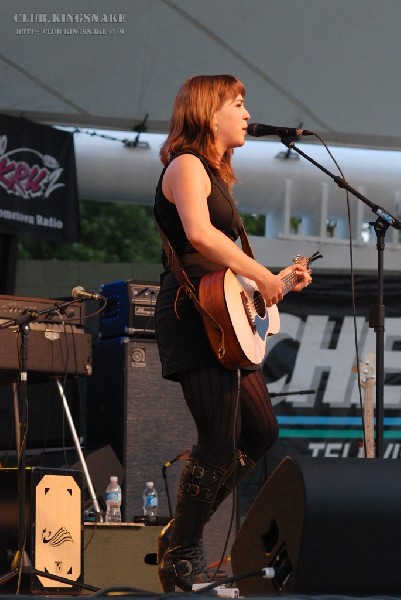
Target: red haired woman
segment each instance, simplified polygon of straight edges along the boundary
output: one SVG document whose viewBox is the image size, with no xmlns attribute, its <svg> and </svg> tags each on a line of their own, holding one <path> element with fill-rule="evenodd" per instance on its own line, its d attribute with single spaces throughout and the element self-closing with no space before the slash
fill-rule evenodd
<svg viewBox="0 0 401 600">
<path fill-rule="evenodd" d="M 161 277 L 161 287 L 156 306 L 156 331 L 163 376 L 180 382 L 185 400 L 195 421 L 198 437 L 183 471 L 178 490 L 175 517 L 169 528 L 169 546 L 159 564 L 159 576 L 165 592 L 173 591 L 176 586 L 190 592 L 194 583 L 205 583 L 217 576 L 207 568 L 202 548 L 202 535 L 204 526 L 218 506 L 255 463 L 272 446 L 278 435 L 278 426 L 260 367 L 229 369 L 222 365 L 211 349 L 200 314 L 191 299 L 183 293 L 176 295 L 180 285 L 163 254 L 165 270 Z M 235 273 L 249 278 L 255 282 L 268 307 L 282 300 L 284 288 L 282 277 L 294 269 L 300 280 L 294 290 L 299 291 L 312 280 L 308 270 L 301 266 L 290 266 L 277 276 L 242 250 L 235 242 L 240 235 L 242 224 L 231 190 L 236 180 L 231 161 L 233 149 L 244 145 L 250 115 L 244 105 L 245 89 L 239 80 L 229 75 L 191 77 L 182 86 L 175 100 L 172 114 L 170 132 L 161 149 L 161 159 L 164 165 L 155 196 L 154 214 L 157 222 L 168 239 L 195 289 L 204 274 L 228 267 Z"/>
</svg>

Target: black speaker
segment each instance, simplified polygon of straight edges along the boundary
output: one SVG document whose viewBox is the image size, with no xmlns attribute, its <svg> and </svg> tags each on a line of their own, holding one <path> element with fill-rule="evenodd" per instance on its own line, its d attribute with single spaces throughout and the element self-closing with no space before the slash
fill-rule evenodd
<svg viewBox="0 0 401 600">
<path fill-rule="evenodd" d="M 24 577 L 23 586 L 34 593 L 48 592 L 57 593 L 75 592 L 81 590 L 77 584 L 83 582 L 83 553 L 82 490 L 82 473 L 75 471 L 35 468 L 25 468 L 26 484 L 26 496 L 21 499 L 19 495 L 18 468 L 0 468 L 0 576 L 10 573 L 13 557 L 18 550 L 19 513 L 20 501 L 24 502 L 26 529 L 26 539 L 25 552 L 33 568 L 71 581 L 71 585 L 50 578 L 27 573 Z M 17 576 L 7 582 L 2 589 L 14 591 L 17 587 Z"/>
<path fill-rule="evenodd" d="M 287 456 L 277 467 L 253 503 L 233 545 L 231 556 L 233 572 L 236 576 L 268 567 L 274 568 L 274 578 L 268 579 L 260 576 L 237 580 L 241 595 L 276 595 L 281 593 L 344 594 L 401 593 L 401 462 L 393 460 L 373 459 L 321 459 L 306 457 L 295 460 Z"/>
<path fill-rule="evenodd" d="M 175 511 L 177 488 L 184 461 L 178 460 L 163 470 L 165 464 L 184 451 L 191 449 L 197 438 L 196 429 L 179 384 L 162 378 L 157 345 L 155 339 L 147 339 L 124 337 L 98 341 L 93 347 L 93 375 L 88 379 L 87 402 L 87 441 L 89 446 L 111 445 L 126 471 L 122 488 L 123 504 L 123 517 L 128 523 L 142 514 L 142 493 L 147 481 L 153 481 L 159 496 L 159 516 L 168 516 Z M 230 499 L 213 517 L 205 537 L 206 552 L 210 562 L 218 560 L 223 549 L 231 513 Z M 235 526 L 232 537 L 231 544 L 235 534 Z"/>
<path fill-rule="evenodd" d="M 192 419 L 181 392 L 179 384 L 162 379 L 157 346 L 154 340 L 123 337 L 98 342 L 93 348 L 93 374 L 88 383 L 87 418 L 87 441 L 89 446 L 110 444 L 123 466 L 125 473 L 123 500 L 123 512 L 126 522 L 142 514 L 142 493 L 147 481 L 153 481 L 159 495 L 160 514 L 168 515 L 168 501 L 162 474 L 163 465 L 184 450 L 192 448 L 196 434 Z M 172 501 L 175 505 L 176 488 L 183 461 L 178 461 L 165 474 Z"/>
</svg>

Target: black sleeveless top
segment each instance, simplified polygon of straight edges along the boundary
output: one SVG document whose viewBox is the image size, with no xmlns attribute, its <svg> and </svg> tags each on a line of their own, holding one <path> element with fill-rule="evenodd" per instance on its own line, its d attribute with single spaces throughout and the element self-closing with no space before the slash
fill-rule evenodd
<svg viewBox="0 0 401 600">
<path fill-rule="evenodd" d="M 178 285 L 174 275 L 169 269 L 163 251 L 162 260 L 165 271 L 161 274 L 161 285 L 155 309 L 156 334 L 162 368 L 163 378 L 177 380 L 177 373 L 191 368 L 204 367 L 220 364 L 211 350 L 200 315 L 190 299 L 184 293 L 180 294 L 177 304 L 178 319 L 175 313 L 174 306 Z M 186 237 L 177 209 L 164 195 L 162 189 L 163 176 L 167 167 L 165 167 L 161 174 L 156 190 L 154 208 L 155 219 L 163 230 L 174 248 L 188 276 L 196 287 L 204 273 L 222 269 L 222 267 L 204 258 L 190 243 Z M 234 241 L 239 237 L 242 225 L 240 217 L 234 201 L 225 182 L 222 181 L 204 159 L 199 157 L 211 181 L 211 192 L 207 200 L 211 223 Z"/>
</svg>

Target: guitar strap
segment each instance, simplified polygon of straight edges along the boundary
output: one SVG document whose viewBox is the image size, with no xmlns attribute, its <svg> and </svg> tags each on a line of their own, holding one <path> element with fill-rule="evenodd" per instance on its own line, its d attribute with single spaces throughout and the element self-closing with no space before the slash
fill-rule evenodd
<svg viewBox="0 0 401 600">
<path fill-rule="evenodd" d="M 219 338 L 218 359 L 224 355 L 224 332 L 221 326 L 214 318 L 201 304 L 197 296 L 195 288 L 189 279 L 179 259 L 175 250 L 169 241 L 167 236 L 155 218 L 157 225 L 169 268 L 173 273 L 179 285 L 174 305 L 174 310 L 177 318 L 180 319 L 177 309 L 177 301 L 182 291 L 193 301 L 194 305 L 203 318 L 208 320 L 218 332 Z"/>
<path fill-rule="evenodd" d="M 240 238 L 242 248 L 245 254 L 254 259 L 254 257 L 244 225 L 242 220 L 238 214 L 241 223 Z M 232 199 L 228 196 L 226 192 L 220 184 L 216 181 L 214 181 L 214 185 L 216 185 L 224 196 L 226 197 L 230 204 L 232 204 Z"/>
<path fill-rule="evenodd" d="M 174 305 L 174 310 L 177 318 L 180 319 L 177 309 L 177 302 L 180 294 L 183 292 L 193 301 L 194 305 L 203 318 L 208 320 L 217 331 L 219 338 L 219 346 L 217 352 L 218 358 L 222 358 L 225 352 L 224 331 L 220 324 L 216 320 L 201 304 L 197 296 L 195 288 L 189 279 L 182 264 L 168 238 L 155 217 L 155 221 L 158 228 L 164 252 L 166 256 L 168 266 L 173 273 L 179 285 Z M 242 222 L 241 223 L 240 238 L 243 251 L 252 258 L 254 258 L 246 232 Z"/>
<path fill-rule="evenodd" d="M 217 353 L 218 358 L 222 358 L 225 352 L 224 331 L 220 324 L 216 320 L 202 305 L 199 300 L 195 288 L 189 279 L 177 254 L 159 223 L 154 212 L 154 218 L 158 228 L 168 266 L 174 275 L 179 285 L 176 296 L 174 306 L 174 310 L 177 318 L 179 319 L 177 308 L 177 304 L 179 296 L 183 291 L 193 301 L 194 305 L 203 318 L 209 321 L 216 330 L 219 337 L 219 343 Z M 254 258 L 242 220 L 241 221 L 240 239 L 243 251 L 250 257 Z M 221 187 L 218 182 L 214 178 L 214 183 L 228 200 L 231 205 L 233 199 L 227 197 L 226 190 Z M 209 167 L 205 161 L 200 157 L 194 153 L 201 161 L 209 177 L 213 182 Z"/>
<path fill-rule="evenodd" d="M 240 233 L 240 237 L 242 248 L 245 254 L 247 254 L 249 257 L 254 258 L 254 256 L 250 245 L 249 240 L 247 235 L 243 224 L 241 220 L 241 223 L 242 227 Z"/>
</svg>

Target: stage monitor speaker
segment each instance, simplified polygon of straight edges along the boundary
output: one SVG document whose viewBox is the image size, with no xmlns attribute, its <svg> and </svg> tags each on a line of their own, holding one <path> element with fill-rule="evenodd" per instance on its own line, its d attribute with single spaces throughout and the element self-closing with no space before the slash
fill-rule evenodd
<svg viewBox="0 0 401 600">
<path fill-rule="evenodd" d="M 83 561 L 82 484 L 82 472 L 34 468 L 25 468 L 26 480 L 25 510 L 26 522 L 26 543 L 25 550 L 33 568 L 63 578 L 71 580 L 71 585 L 33 574 L 27 574 L 22 585 L 34 593 L 50 592 L 55 593 L 68 593 L 79 591 L 78 583 L 82 583 L 83 571 Z M 19 501 L 18 468 L 2 468 L 0 472 L 0 577 L 11 571 L 11 565 L 14 555 L 18 551 Z M 17 576 L 3 585 L 2 590 L 14 590 L 17 586 Z"/>
<path fill-rule="evenodd" d="M 121 462 L 125 471 L 125 477 L 122 489 L 124 521 L 131 522 L 136 517 L 143 517 L 142 504 L 142 494 L 147 481 L 153 481 L 159 496 L 158 516 L 167 517 L 175 512 L 176 494 L 180 476 L 184 464 L 184 460 L 177 460 L 163 470 L 164 465 L 186 450 L 190 451 L 197 438 L 196 429 L 179 384 L 162 378 L 160 362 L 156 340 L 146 339 L 124 337 L 99 341 L 93 347 L 93 375 L 88 380 L 87 411 L 87 444 L 93 446 L 110 444 Z M 209 562 L 218 561 L 223 548 L 230 520 L 232 503 L 231 497 L 217 511 L 205 533 L 205 549 Z M 232 530 L 232 539 L 235 534 L 235 525 Z"/>
<path fill-rule="evenodd" d="M 401 592 L 401 462 L 394 460 L 348 458 L 344 459 L 303 457 L 296 460 L 287 456 L 277 467 L 253 503 L 233 545 L 231 554 L 232 568 L 235 576 L 271 567 L 276 571 L 272 580 L 259 576 L 237 580 L 241 595 L 273 595 L 292 593 L 325 594 L 388 594 Z"/>
</svg>

